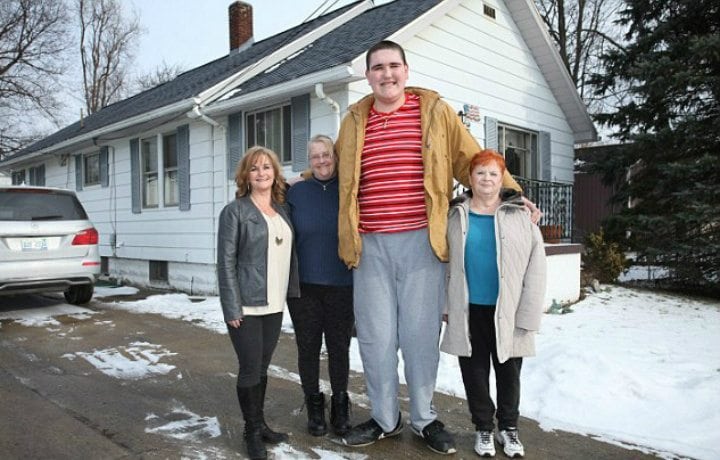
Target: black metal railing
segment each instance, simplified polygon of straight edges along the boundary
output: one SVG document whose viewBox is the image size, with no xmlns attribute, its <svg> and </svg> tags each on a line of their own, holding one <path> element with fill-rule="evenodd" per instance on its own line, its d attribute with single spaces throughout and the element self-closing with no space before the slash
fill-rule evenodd
<svg viewBox="0 0 720 460">
<path fill-rule="evenodd" d="M 543 213 L 543 217 L 539 224 L 546 242 L 551 243 L 568 242 L 572 241 L 573 225 L 573 188 L 572 184 L 536 180 L 515 176 L 514 178 L 522 188 L 524 194 L 530 201 L 534 202 Z M 466 190 L 457 182 L 452 196 L 456 196 Z"/>
<path fill-rule="evenodd" d="M 523 190 L 525 196 L 536 204 L 543 213 L 543 217 L 539 224 L 545 238 L 547 242 L 568 242 L 572 240 L 573 220 L 573 188 L 572 184 L 536 180 L 519 177 L 514 177 Z"/>
</svg>

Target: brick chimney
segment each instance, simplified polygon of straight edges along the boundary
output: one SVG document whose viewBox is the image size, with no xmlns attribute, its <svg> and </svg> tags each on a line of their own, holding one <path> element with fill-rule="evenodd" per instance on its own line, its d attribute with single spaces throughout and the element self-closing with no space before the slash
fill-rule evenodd
<svg viewBox="0 0 720 460">
<path fill-rule="evenodd" d="M 247 47 L 253 43 L 253 20 L 252 7 L 250 4 L 240 1 L 236 1 L 229 6 L 229 26 L 230 52 L 237 51 L 241 48 Z"/>
</svg>

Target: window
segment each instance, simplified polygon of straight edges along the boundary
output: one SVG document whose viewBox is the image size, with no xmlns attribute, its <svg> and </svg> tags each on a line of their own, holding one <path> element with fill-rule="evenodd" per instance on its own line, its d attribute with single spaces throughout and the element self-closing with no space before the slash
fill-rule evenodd
<svg viewBox="0 0 720 460">
<path fill-rule="evenodd" d="M 178 165 L 177 144 L 177 134 L 168 134 L 163 136 L 163 147 L 164 195 L 164 206 L 177 206 L 179 203 Z"/>
<path fill-rule="evenodd" d="M 20 185 L 25 183 L 25 170 L 20 170 L 22 171 L 16 171 L 12 172 L 11 177 L 12 185 Z"/>
<path fill-rule="evenodd" d="M 30 167 L 28 171 L 29 173 L 29 185 L 44 186 L 45 184 L 45 165 L 44 164 L 34 167 Z"/>
<path fill-rule="evenodd" d="M 101 153 L 97 152 L 92 154 L 86 155 L 83 158 L 83 168 L 84 172 L 83 179 L 83 185 L 85 186 L 96 185 L 100 184 L 100 154 Z"/>
<path fill-rule="evenodd" d="M 151 138 L 142 139 L 141 143 L 142 185 L 142 204 L 143 208 L 153 208 L 158 206 L 158 171 L 157 140 L 156 136 Z"/>
<path fill-rule="evenodd" d="M 274 151 L 278 156 L 282 164 L 288 164 L 292 162 L 291 136 L 291 105 L 287 105 L 264 111 L 249 113 L 246 118 L 247 148 L 256 145 L 261 145 Z"/>
<path fill-rule="evenodd" d="M 513 175 L 531 179 L 539 179 L 539 168 L 537 150 L 538 134 L 534 132 L 499 124 L 498 127 L 498 143 L 499 151 L 504 155 L 508 171 Z"/>
<path fill-rule="evenodd" d="M 159 261 L 149 260 L 149 280 L 156 282 L 168 282 L 168 261 Z"/>
</svg>

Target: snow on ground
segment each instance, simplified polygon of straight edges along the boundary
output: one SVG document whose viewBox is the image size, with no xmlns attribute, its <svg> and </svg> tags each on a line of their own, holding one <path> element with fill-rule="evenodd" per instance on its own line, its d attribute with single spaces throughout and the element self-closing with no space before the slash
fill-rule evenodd
<svg viewBox="0 0 720 460">
<path fill-rule="evenodd" d="M 60 325 L 60 322 L 54 318 L 58 316 L 69 315 L 81 320 L 89 318 L 94 312 L 89 309 L 66 304 L 56 305 L 38 308 L 7 311 L 0 312 L 0 321 L 5 320 L 11 320 L 25 326 L 42 327 Z"/>
<path fill-rule="evenodd" d="M 538 421 L 544 430 L 556 429 L 591 435 L 605 441 L 671 457 L 675 454 L 702 459 L 720 459 L 720 430 L 711 427 L 720 427 L 720 303 L 618 287 L 604 287 L 602 291 L 574 305 L 572 313 L 561 315 L 544 315 L 541 333 L 537 336 L 537 357 L 525 359 L 523 364 L 521 414 Z M 132 302 L 117 302 L 105 305 L 138 313 L 155 313 L 192 322 L 215 332 L 224 333 L 226 329 L 217 296 L 198 301 L 183 294 L 166 294 Z M 442 353 L 437 385 L 438 391 L 464 398 L 464 391 L 456 358 Z M 57 314 L 88 314 L 78 311 L 63 312 L 64 306 L 58 310 L 46 309 L 42 313 L 32 310 L 1 313 L 0 319 L 10 319 L 28 325 L 47 326 Z M 351 348 L 351 366 L 354 371 L 363 371 L 356 343 L 354 339 Z M 275 449 L 286 458 L 303 458 L 303 454 L 284 444 Z M 298 381 L 297 374 L 273 367 L 273 376 Z M 286 313 L 282 330 L 292 334 L 291 318 Z M 337 453 L 316 453 L 324 459 L 339 458 Z M 102 295 L 118 295 L 111 291 Z"/>
<path fill-rule="evenodd" d="M 84 359 L 104 374 L 114 378 L 134 380 L 145 378 L 154 375 L 164 375 L 174 370 L 175 366 L 159 362 L 162 358 L 178 354 L 165 349 L 160 345 L 143 342 L 133 342 L 126 347 L 124 346 L 102 350 L 95 350 L 91 352 L 81 352 L 63 355 L 66 359 L 74 360 L 76 355 Z"/>
</svg>

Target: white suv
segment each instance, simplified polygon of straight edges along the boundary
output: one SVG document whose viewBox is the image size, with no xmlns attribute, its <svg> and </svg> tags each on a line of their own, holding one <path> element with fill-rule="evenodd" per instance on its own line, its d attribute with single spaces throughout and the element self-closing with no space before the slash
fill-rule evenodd
<svg viewBox="0 0 720 460">
<path fill-rule="evenodd" d="M 100 258 L 98 249 L 99 236 L 73 191 L 54 188 L 22 186 L 0 187 L 0 295 L 53 291 L 64 291 L 65 300 L 73 304 L 83 304 L 91 301 L 95 281 L 100 272 Z"/>
</svg>

